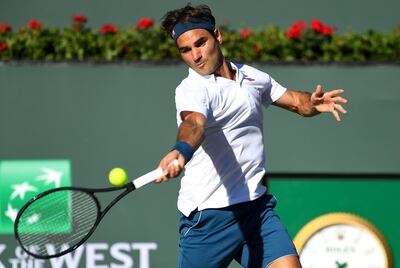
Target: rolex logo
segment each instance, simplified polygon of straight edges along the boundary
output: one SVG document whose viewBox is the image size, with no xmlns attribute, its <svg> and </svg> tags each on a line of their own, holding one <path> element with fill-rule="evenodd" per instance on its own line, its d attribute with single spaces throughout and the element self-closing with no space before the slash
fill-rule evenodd
<svg viewBox="0 0 400 268">
<path fill-rule="evenodd" d="M 336 267 L 339 268 L 347 268 L 347 263 L 346 262 L 342 263 L 341 263 L 337 261 L 336 262 Z"/>
<path fill-rule="evenodd" d="M 14 231 L 14 222 L 20 208 L 33 197 L 42 192 L 47 190 L 64 186 L 71 186 L 70 162 L 66 160 L 5 160 L 0 162 L 0 234 L 12 234 Z M 61 232 L 70 230 L 70 220 L 66 219 L 64 223 L 57 228 Z M 41 215 L 32 215 L 30 220 L 33 222 L 37 221 Z M 60 204 L 59 209 L 68 209 L 68 204 Z M 43 227 L 39 232 L 46 232 L 46 226 Z M 50 210 L 48 213 L 52 213 Z"/>
<path fill-rule="evenodd" d="M 338 231 L 337 234 L 337 238 L 338 240 L 342 240 L 345 239 L 345 235 L 343 231 Z"/>
</svg>

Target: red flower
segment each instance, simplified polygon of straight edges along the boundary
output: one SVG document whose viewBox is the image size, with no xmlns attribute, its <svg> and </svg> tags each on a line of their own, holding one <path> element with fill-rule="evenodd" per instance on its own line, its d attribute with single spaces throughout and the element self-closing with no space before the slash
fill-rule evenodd
<svg viewBox="0 0 400 268">
<path fill-rule="evenodd" d="M 311 21 L 311 26 L 314 31 L 323 35 L 327 36 L 332 34 L 334 30 L 334 27 L 323 24 L 320 20 L 316 19 L 315 19 Z"/>
<path fill-rule="evenodd" d="M 2 52 L 8 49 L 8 44 L 5 42 L 1 42 L 0 45 L 0 52 Z"/>
<path fill-rule="evenodd" d="M 100 32 L 104 34 L 110 33 L 111 34 L 116 34 L 118 31 L 117 27 L 111 24 L 105 24 L 101 27 Z"/>
<path fill-rule="evenodd" d="M 290 27 L 286 33 L 286 36 L 289 38 L 296 39 L 300 38 L 302 35 L 302 31 L 306 29 L 307 27 L 307 25 L 302 21 L 298 21 L 294 23 L 293 23 L 291 27 L 291 29 Z"/>
<path fill-rule="evenodd" d="M 11 28 L 8 24 L 4 23 L 0 23 L 0 33 L 7 33 L 11 31 Z"/>
<path fill-rule="evenodd" d="M 326 25 L 324 25 L 322 29 L 322 32 L 321 33 L 326 36 L 331 35 L 333 33 L 334 29 L 333 27 Z"/>
<path fill-rule="evenodd" d="M 242 39 L 246 39 L 250 37 L 254 34 L 253 31 L 246 27 L 244 27 L 241 31 L 240 35 L 241 34 Z"/>
<path fill-rule="evenodd" d="M 297 28 L 295 29 L 303 30 L 307 28 L 306 22 L 305 24 L 303 21 L 298 21 L 292 24 L 292 28 Z"/>
<path fill-rule="evenodd" d="M 152 26 L 153 26 L 154 22 L 152 18 L 143 18 L 141 19 L 140 19 L 136 26 L 137 31 L 138 30 L 142 29 L 146 29 Z"/>
<path fill-rule="evenodd" d="M 83 24 L 87 22 L 87 17 L 83 15 L 74 15 L 72 18 L 74 23 L 79 24 Z"/>
<path fill-rule="evenodd" d="M 317 32 L 322 33 L 323 27 L 324 27 L 323 23 L 319 20 L 318 19 L 314 19 L 312 20 L 311 21 L 311 26 L 313 30 Z"/>
<path fill-rule="evenodd" d="M 301 37 L 302 33 L 301 29 L 293 27 L 292 27 L 286 32 L 286 36 L 289 38 L 293 39 L 297 39 Z"/>
<path fill-rule="evenodd" d="M 253 48 L 254 48 L 254 50 L 257 55 L 261 54 L 262 50 L 262 47 L 257 44 L 255 44 Z"/>
<path fill-rule="evenodd" d="M 35 30 L 41 29 L 42 25 L 41 23 L 36 20 L 32 20 L 28 23 L 27 27 L 31 29 L 37 29 Z"/>
</svg>

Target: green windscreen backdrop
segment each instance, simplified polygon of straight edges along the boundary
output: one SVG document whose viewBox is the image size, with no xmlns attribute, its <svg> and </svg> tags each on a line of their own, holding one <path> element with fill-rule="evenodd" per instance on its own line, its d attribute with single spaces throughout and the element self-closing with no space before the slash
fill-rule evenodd
<svg viewBox="0 0 400 268">
<path fill-rule="evenodd" d="M 89 241 L 65 258 L 48 261 L 30 259 L 17 245 L 12 233 L 12 221 L 20 205 L 38 192 L 56 186 L 56 184 L 98 188 L 109 186 L 107 175 L 111 168 L 118 166 L 125 168 L 131 179 L 155 168 L 164 154 L 169 151 L 176 138 L 176 121 L 174 102 L 174 88 L 188 74 L 185 65 L 115 64 L 95 65 L 88 63 L 30 64 L 0 63 L 0 267 L 59 268 L 144 268 L 177 267 L 178 241 L 178 212 L 175 205 L 180 179 L 157 185 L 151 185 L 126 197 L 111 210 Z M 396 268 L 400 267 L 399 225 L 400 193 L 400 145 L 398 141 L 400 134 L 400 68 L 396 65 L 345 66 L 335 65 L 285 66 L 254 64 L 286 87 L 311 91 L 320 83 L 327 89 L 345 88 L 349 114 L 338 124 L 330 114 L 312 118 L 303 118 L 275 107 L 265 110 L 264 127 L 270 192 L 278 197 L 277 211 L 293 237 L 307 223 L 316 217 L 331 212 L 349 212 L 365 218 L 377 227 L 386 238 L 392 250 Z M 208 1 L 190 1 L 207 4 L 213 9 L 218 25 L 227 24 L 236 29 L 246 27 L 259 28 L 272 23 L 286 29 L 299 19 L 309 23 L 311 19 L 319 19 L 335 28 L 340 33 L 351 29 L 358 33 L 372 29 L 384 32 L 393 31 L 399 23 L 400 1 L 396 0 L 276 1 Z M 45 25 L 63 27 L 71 24 L 71 15 L 80 14 L 88 16 L 88 26 L 96 31 L 105 23 L 117 24 L 122 30 L 129 25 L 135 25 L 140 18 L 150 17 L 159 22 L 167 10 L 181 7 L 189 1 L 140 1 L 72 0 L 68 1 L 46 0 L 27 1 L 17 0 L 2 0 L 0 4 L 0 23 L 9 23 L 15 31 L 32 19 L 37 19 Z M 10 171 L 9 166 L 20 166 L 21 171 Z M 18 187 L 25 187 L 26 194 L 15 192 Z M 104 200 L 110 200 L 113 196 L 105 193 Z M 239 267 L 233 263 L 230 268 Z"/>
</svg>

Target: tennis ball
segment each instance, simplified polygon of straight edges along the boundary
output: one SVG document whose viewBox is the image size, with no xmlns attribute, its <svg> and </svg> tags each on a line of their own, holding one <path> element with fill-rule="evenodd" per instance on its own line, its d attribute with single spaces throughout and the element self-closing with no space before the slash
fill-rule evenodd
<svg viewBox="0 0 400 268">
<path fill-rule="evenodd" d="M 117 167 L 115 168 L 113 168 L 109 173 L 109 182 L 113 185 L 119 187 L 124 186 L 127 181 L 128 177 L 124 169 Z"/>
</svg>

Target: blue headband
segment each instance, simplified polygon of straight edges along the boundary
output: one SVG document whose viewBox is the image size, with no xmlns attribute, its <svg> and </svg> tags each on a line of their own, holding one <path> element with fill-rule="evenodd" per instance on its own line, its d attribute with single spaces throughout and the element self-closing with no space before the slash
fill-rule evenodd
<svg viewBox="0 0 400 268">
<path fill-rule="evenodd" d="M 171 36 L 174 40 L 176 42 L 179 36 L 185 32 L 194 29 L 204 29 L 209 31 L 212 32 L 215 30 L 215 25 L 211 20 L 210 18 L 191 18 L 190 21 L 186 22 L 178 22 L 173 28 Z"/>
</svg>

